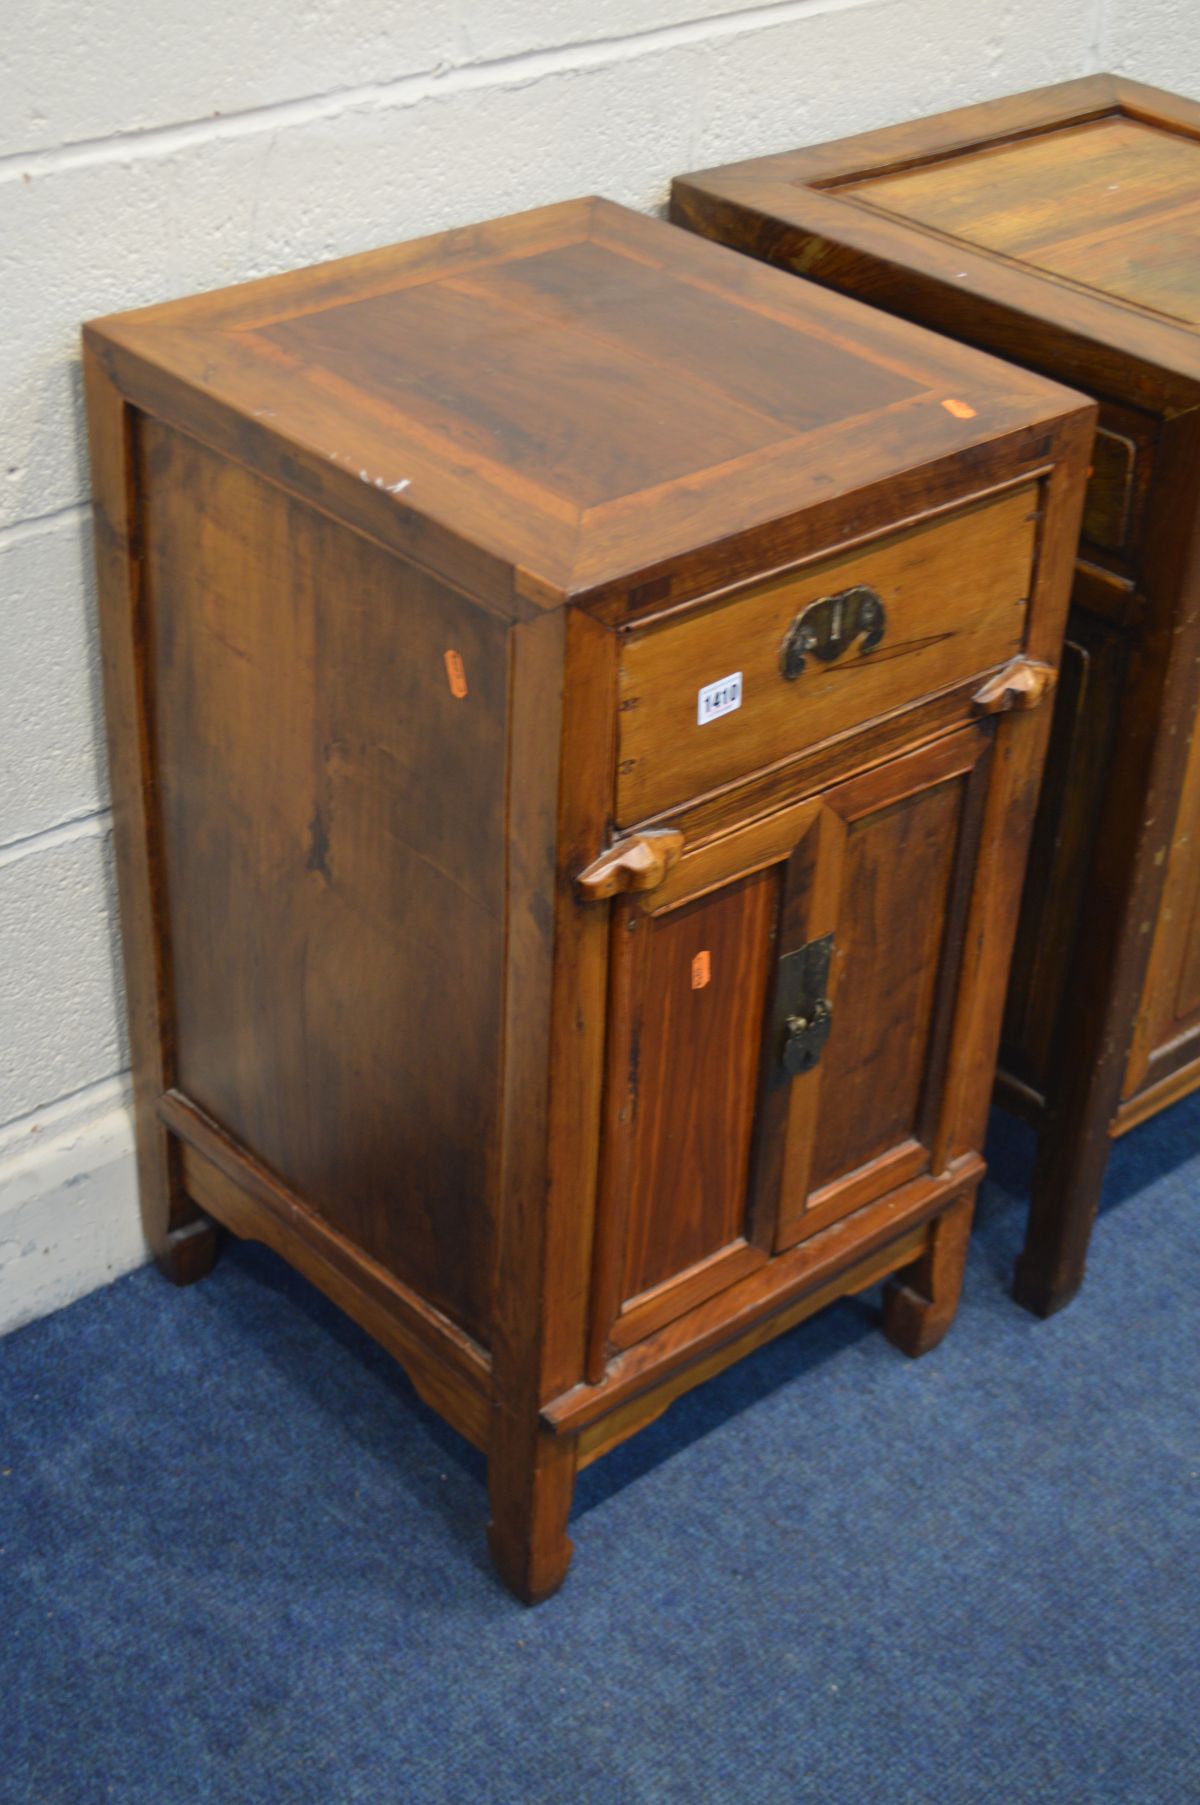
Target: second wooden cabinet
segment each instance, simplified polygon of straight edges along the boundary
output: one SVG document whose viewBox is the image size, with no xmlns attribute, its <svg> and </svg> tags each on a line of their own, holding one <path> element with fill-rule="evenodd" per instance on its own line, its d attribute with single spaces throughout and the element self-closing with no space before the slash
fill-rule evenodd
<svg viewBox="0 0 1200 1805">
<path fill-rule="evenodd" d="M 1044 793 L 1033 843 L 1000 1054 L 999 1099 L 1031 1121 L 1038 1135 L 1027 1238 L 1015 1275 L 1016 1296 L 1043 1316 L 1066 1305 L 1079 1289 L 1111 1142 L 1200 1085 L 1200 562 L 1200 105 L 1116 76 L 1095 76 L 860 135 L 681 177 L 674 184 L 673 217 L 722 242 L 1086 390 L 1100 405 Z"/>
</svg>

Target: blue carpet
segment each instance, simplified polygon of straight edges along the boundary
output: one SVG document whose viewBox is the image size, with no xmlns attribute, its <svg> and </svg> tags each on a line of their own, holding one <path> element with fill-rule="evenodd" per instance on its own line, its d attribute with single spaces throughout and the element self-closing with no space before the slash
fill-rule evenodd
<svg viewBox="0 0 1200 1805">
<path fill-rule="evenodd" d="M 576 1563 L 561 1595 L 529 1613 L 499 1590 L 484 1559 L 482 1462 L 417 1402 L 398 1368 L 264 1250 L 231 1247 L 209 1281 L 179 1293 L 145 1270 L 0 1343 L 0 1801 L 36 1805 L 301 1805 L 745 1805 L 812 1800 L 827 1805 L 1195 1804 L 1200 1795 L 1200 1438 L 1196 1397 L 1200 1344 L 1200 1099 L 1191 1099 L 1117 1146 L 1084 1294 L 1060 1317 L 1039 1324 L 1007 1299 L 1030 1149 L 1025 1131 L 998 1121 L 962 1311 L 945 1345 L 911 1364 L 878 1335 L 876 1298 L 840 1304 L 678 1404 L 659 1424 L 581 1476 L 574 1519 Z"/>
</svg>

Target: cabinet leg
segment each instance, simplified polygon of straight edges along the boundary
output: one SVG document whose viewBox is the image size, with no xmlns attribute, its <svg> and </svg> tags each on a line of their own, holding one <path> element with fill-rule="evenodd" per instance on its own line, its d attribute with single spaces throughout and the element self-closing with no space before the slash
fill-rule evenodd
<svg viewBox="0 0 1200 1805">
<path fill-rule="evenodd" d="M 510 1590 L 526 1604 L 538 1604 L 558 1590 L 565 1578 L 574 1548 L 566 1532 L 576 1473 L 577 1445 L 575 1437 L 553 1437 L 535 1426 L 530 1430 L 498 1412 L 492 1448 L 489 1453 L 488 1478 L 492 1517 L 488 1530 L 490 1552 L 497 1571 Z"/>
<path fill-rule="evenodd" d="M 178 1286 L 189 1285 L 207 1276 L 215 1261 L 219 1247 L 220 1229 L 205 1216 L 198 1214 L 192 1220 L 171 1230 L 155 1249 L 155 1261 L 160 1271 L 172 1283 Z"/>
<path fill-rule="evenodd" d="M 1071 1302 L 1083 1282 L 1090 1239 L 1112 1144 L 1105 1123 L 1087 1124 L 1082 1132 L 1070 1133 L 1050 1124 L 1039 1135 L 1025 1245 L 1014 1270 L 1013 1295 L 1024 1308 L 1045 1319 Z"/>
<path fill-rule="evenodd" d="M 220 1245 L 220 1229 L 196 1205 L 182 1187 L 178 1144 L 159 1122 L 156 1110 L 143 1098 L 135 1106 L 139 1193 L 143 1229 L 160 1272 L 174 1285 L 185 1286 L 206 1277 L 213 1265 Z"/>
<path fill-rule="evenodd" d="M 918 1261 L 895 1276 L 885 1290 L 883 1328 L 888 1339 L 906 1355 L 916 1358 L 932 1350 L 943 1338 L 953 1320 L 959 1302 L 974 1206 L 974 1190 L 953 1202 L 933 1223 L 925 1252 Z"/>
</svg>

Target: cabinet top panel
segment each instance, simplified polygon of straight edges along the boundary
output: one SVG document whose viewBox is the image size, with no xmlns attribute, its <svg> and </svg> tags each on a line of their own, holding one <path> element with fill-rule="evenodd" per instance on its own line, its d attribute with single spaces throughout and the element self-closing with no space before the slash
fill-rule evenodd
<svg viewBox="0 0 1200 1805">
<path fill-rule="evenodd" d="M 506 592 L 529 609 L 655 576 L 733 539 L 752 546 L 754 534 L 932 465 L 969 459 L 973 449 L 1068 415 L 1077 399 L 1046 383 L 611 203 L 589 198 L 236 288 L 109 318 L 87 328 L 87 339 L 132 403 L 194 433 L 476 591 Z"/>
<path fill-rule="evenodd" d="M 1118 112 L 886 175 L 867 178 L 838 190 L 884 212 L 908 218 L 962 241 L 1194 325 L 1200 322 L 1200 281 L 1196 270 L 1200 243 L 1200 141 Z"/>
<path fill-rule="evenodd" d="M 1200 105 L 1119 78 L 1103 76 L 1071 82 L 833 143 L 684 177 L 676 183 L 676 215 L 722 238 L 997 349 L 1020 353 L 1070 379 L 1166 410 L 1197 405 L 1200 380 Z"/>
</svg>

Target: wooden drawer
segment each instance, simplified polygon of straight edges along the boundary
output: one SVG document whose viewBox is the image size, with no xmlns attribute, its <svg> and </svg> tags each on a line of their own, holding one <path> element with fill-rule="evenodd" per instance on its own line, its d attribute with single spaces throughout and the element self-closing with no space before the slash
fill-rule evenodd
<svg viewBox="0 0 1200 1805">
<path fill-rule="evenodd" d="M 1104 402 L 1095 438 L 1081 527 L 1083 557 L 1112 564 L 1119 570 L 1128 570 L 1140 544 L 1147 496 L 1152 473 L 1154 421 L 1139 411 Z"/>
<path fill-rule="evenodd" d="M 1124 547 L 1127 540 L 1134 493 L 1137 447 L 1132 438 L 1102 426 L 1097 429 L 1091 472 L 1086 493 L 1081 535 L 1085 541 L 1107 550 L 1115 551 Z"/>
<path fill-rule="evenodd" d="M 1000 664 L 1017 653 L 1023 645 L 1036 535 L 1038 488 L 1032 481 L 791 575 L 629 634 L 621 657 L 617 818 L 625 826 L 823 740 L 850 731 Z M 825 599 L 831 605 L 806 616 L 819 642 L 792 662 L 803 666 L 793 677 L 785 673 L 784 645 L 802 612 Z M 863 612 L 862 591 L 871 590 L 883 612 Z"/>
</svg>

